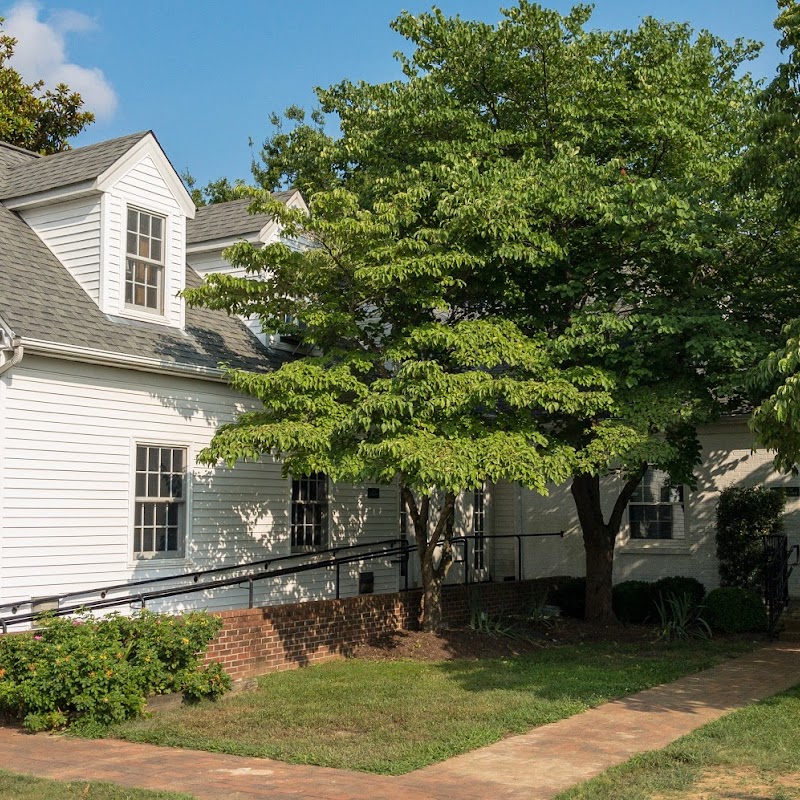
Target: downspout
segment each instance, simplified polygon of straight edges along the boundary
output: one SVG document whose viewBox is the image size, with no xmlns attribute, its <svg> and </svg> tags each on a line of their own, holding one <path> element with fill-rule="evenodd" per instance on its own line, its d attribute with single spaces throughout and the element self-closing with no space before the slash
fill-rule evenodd
<svg viewBox="0 0 800 800">
<path fill-rule="evenodd" d="M 18 336 L 10 340 L 10 346 L 3 347 L 3 350 L 12 350 L 12 356 L 0 365 L 0 376 L 7 372 L 21 362 L 24 352 L 22 341 Z"/>
</svg>

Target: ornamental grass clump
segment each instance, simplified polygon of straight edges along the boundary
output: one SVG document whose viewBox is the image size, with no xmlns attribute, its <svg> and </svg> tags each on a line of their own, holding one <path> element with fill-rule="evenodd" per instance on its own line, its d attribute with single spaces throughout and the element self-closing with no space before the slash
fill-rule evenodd
<svg viewBox="0 0 800 800">
<path fill-rule="evenodd" d="M 702 607 L 697 605 L 691 591 L 680 594 L 668 592 L 664 595 L 659 595 L 655 603 L 658 621 L 658 629 L 657 638 L 667 641 L 684 640 L 695 638 L 708 639 L 712 637 L 712 630 L 706 620 L 701 616 Z"/>
<path fill-rule="evenodd" d="M 148 695 L 182 691 L 189 700 L 218 696 L 231 687 L 230 678 L 217 663 L 202 666 L 203 653 L 222 625 L 219 619 L 198 611 L 176 617 L 143 612 L 135 617 L 112 616 L 99 620 L 86 616 L 76 619 L 44 617 L 35 631 L 0 636 L 0 712 L 21 722 L 31 731 L 68 727 L 79 732 L 97 733 L 107 726 L 140 715 Z"/>
</svg>

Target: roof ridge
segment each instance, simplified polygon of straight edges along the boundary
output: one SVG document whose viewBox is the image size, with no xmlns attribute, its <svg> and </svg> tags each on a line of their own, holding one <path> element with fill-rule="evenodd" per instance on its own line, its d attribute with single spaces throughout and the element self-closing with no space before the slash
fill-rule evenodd
<svg viewBox="0 0 800 800">
<path fill-rule="evenodd" d="M 36 158 L 40 158 L 44 157 L 43 155 L 19 146 L 10 143 L 2 140 L 0 140 L 0 147 L 4 148 L 29 155 Z"/>
<path fill-rule="evenodd" d="M 0 198 L 7 199 L 72 185 L 95 178 L 126 153 L 150 136 L 156 141 L 152 131 L 147 130 L 48 155 L 34 162 L 21 159 L 6 169 L 0 180 Z"/>
<path fill-rule="evenodd" d="M 245 202 L 252 203 L 254 198 L 250 197 L 243 197 L 241 198 L 236 198 L 213 203 L 208 203 L 205 205 L 201 206 L 197 209 L 198 211 L 207 210 L 218 208 L 228 205 Z"/>
<path fill-rule="evenodd" d="M 92 148 L 106 146 L 126 140 L 138 140 L 143 138 L 148 134 L 153 134 L 152 130 L 147 130 L 103 140 L 67 150 L 65 150 L 43 156 L 43 158 L 50 159 L 65 156 L 73 155 L 84 152 Z"/>
</svg>

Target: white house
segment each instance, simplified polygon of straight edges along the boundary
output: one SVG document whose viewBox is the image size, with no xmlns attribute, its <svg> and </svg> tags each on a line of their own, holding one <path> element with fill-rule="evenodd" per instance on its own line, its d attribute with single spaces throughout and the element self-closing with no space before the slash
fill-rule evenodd
<svg viewBox="0 0 800 800">
<path fill-rule="evenodd" d="M 293 343 L 262 335 L 255 321 L 238 322 L 217 311 L 187 308 L 179 292 L 210 272 L 231 270 L 221 252 L 237 239 L 266 244 L 281 234 L 271 217 L 247 214 L 247 201 L 234 201 L 197 210 L 152 132 L 145 132 L 45 157 L 0 143 L 0 615 L 29 611 L 37 598 L 285 556 L 398 538 L 403 523 L 396 486 L 332 485 L 323 475 L 284 477 L 274 460 L 212 468 L 197 465 L 197 456 L 218 427 L 253 402 L 229 390 L 218 364 L 263 370 L 277 368 L 293 352 Z M 771 472 L 769 454 L 753 453 L 744 422 L 734 421 L 704 432 L 705 459 L 697 491 L 661 485 L 662 475 L 632 505 L 616 561 L 616 579 L 691 573 L 714 586 L 713 511 L 719 489 L 731 483 L 793 483 Z M 583 568 L 582 546 L 572 502 L 566 487 L 555 487 L 549 499 L 503 483 L 459 498 L 457 532 L 478 536 L 478 544 L 451 578 L 505 579 L 550 574 L 580 574 Z M 160 608 L 196 605 L 219 608 L 334 596 L 335 570 L 319 569 L 255 583 L 251 599 L 247 584 L 160 601 Z M 345 565 L 341 570 L 340 594 L 397 590 L 406 584 L 395 556 Z M 516 541 L 492 536 L 561 531 L 565 536 Z M 788 510 L 793 532 L 800 499 L 789 497 Z M 282 202 L 303 206 L 298 192 L 279 193 Z"/>
<path fill-rule="evenodd" d="M 330 485 L 324 476 L 285 478 L 274 460 L 239 464 L 233 469 L 200 467 L 195 460 L 218 426 L 251 402 L 228 389 L 218 363 L 257 369 L 273 369 L 289 356 L 285 342 L 258 340 L 245 325 L 218 312 L 187 308 L 178 292 L 200 280 L 198 273 L 228 267 L 221 259 L 222 248 L 239 237 L 267 241 L 280 234 L 271 219 L 248 216 L 243 202 L 198 211 L 152 133 L 147 132 L 45 157 L 0 144 L 0 566 L 0 616 L 28 611 L 32 600 L 57 594 L 399 536 L 399 501 L 395 487 Z M 328 595 L 335 591 L 332 570 L 320 570 L 255 584 L 256 604 Z M 351 595 L 359 590 L 359 572 L 369 571 L 376 591 L 396 590 L 401 583 L 396 558 L 343 567 L 340 592 Z M 162 602 L 222 606 L 240 605 L 248 587 Z M 296 193 L 285 194 L 285 203 L 302 202 Z"/>
</svg>

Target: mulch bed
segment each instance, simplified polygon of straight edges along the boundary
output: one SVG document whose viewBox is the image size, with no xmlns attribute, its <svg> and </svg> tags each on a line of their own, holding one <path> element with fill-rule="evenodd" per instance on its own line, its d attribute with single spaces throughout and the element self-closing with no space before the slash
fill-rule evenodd
<svg viewBox="0 0 800 800">
<path fill-rule="evenodd" d="M 587 642 L 608 642 L 631 643 L 652 641 L 654 637 L 653 627 L 634 625 L 602 625 L 565 617 L 554 622 L 551 627 L 537 626 L 524 630 L 525 639 L 515 639 L 474 630 L 468 627 L 454 628 L 437 633 L 428 633 L 420 631 L 400 631 L 378 637 L 355 648 L 351 657 L 373 661 L 384 661 L 408 659 L 424 661 L 437 661 L 455 659 L 503 658 L 541 651 L 541 648 Z"/>
</svg>

